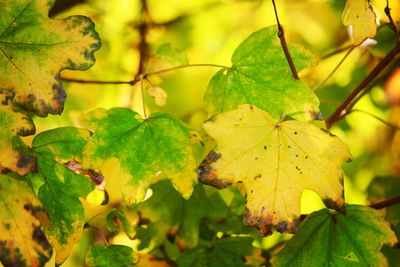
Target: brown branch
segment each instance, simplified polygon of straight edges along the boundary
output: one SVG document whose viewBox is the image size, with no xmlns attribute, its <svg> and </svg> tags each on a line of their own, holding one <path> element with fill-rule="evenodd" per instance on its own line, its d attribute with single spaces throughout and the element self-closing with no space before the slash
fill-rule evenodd
<svg viewBox="0 0 400 267">
<path fill-rule="evenodd" d="M 395 34 L 396 38 L 398 44 L 400 45 L 400 36 L 396 25 L 395 22 L 394 22 L 390 12 L 391 9 L 389 7 L 389 0 L 387 0 L 387 6 L 385 8 L 385 13 L 389 19 L 391 26 Z"/>
<path fill-rule="evenodd" d="M 280 39 L 281 45 L 287 60 L 291 70 L 294 78 L 298 80 L 299 80 L 299 77 L 293 61 L 288 49 L 287 44 L 285 38 L 284 31 L 279 21 L 278 15 L 277 12 L 276 5 L 274 0 L 272 0 L 273 5 L 277 22 L 278 31 L 278 35 Z"/>
<path fill-rule="evenodd" d="M 398 195 L 393 197 L 392 197 L 388 199 L 383 200 L 369 205 L 369 207 L 376 209 L 382 209 L 396 204 L 400 203 L 400 195 Z"/>
<path fill-rule="evenodd" d="M 396 45 L 368 75 L 353 91 L 344 101 L 330 116 L 326 121 L 327 128 L 329 128 L 336 122 L 348 114 L 349 111 L 346 108 L 361 91 L 366 87 L 367 87 L 370 82 L 376 78 L 379 74 L 394 58 L 400 51 L 400 46 Z"/>
<path fill-rule="evenodd" d="M 90 84 L 126 84 L 133 85 L 139 81 L 139 80 L 136 79 L 131 81 L 107 81 L 91 80 L 87 80 L 70 78 L 62 77 L 61 80 L 63 81 L 75 83 Z"/>
</svg>

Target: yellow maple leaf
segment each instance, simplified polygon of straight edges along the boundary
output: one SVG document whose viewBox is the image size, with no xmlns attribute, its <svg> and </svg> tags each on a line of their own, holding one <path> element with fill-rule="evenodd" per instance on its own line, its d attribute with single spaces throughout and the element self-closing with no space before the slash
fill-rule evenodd
<svg viewBox="0 0 400 267">
<path fill-rule="evenodd" d="M 271 231 L 271 225 L 281 232 L 295 232 L 297 228 L 297 219 L 300 215 L 300 200 L 303 189 L 310 189 L 319 194 L 326 204 L 333 208 L 339 209 L 344 206 L 342 170 L 341 164 L 351 157 L 346 144 L 337 137 L 324 130 L 306 122 L 292 120 L 281 122 L 274 120 L 267 112 L 252 105 L 241 105 L 238 109 L 217 115 L 203 125 L 206 132 L 217 141 L 217 147 L 206 159 L 200 168 L 199 179 L 203 182 L 223 187 L 231 184 L 240 186 L 247 197 L 244 218 L 245 224 L 257 227 L 261 234 L 268 235 Z"/>
<path fill-rule="evenodd" d="M 353 43 L 357 45 L 363 42 L 367 38 L 372 38 L 375 36 L 377 27 L 376 20 L 376 15 L 373 9 L 368 0 L 347 0 L 345 8 L 342 15 L 342 21 L 343 25 L 347 26 L 352 25 L 352 29 Z"/>
</svg>

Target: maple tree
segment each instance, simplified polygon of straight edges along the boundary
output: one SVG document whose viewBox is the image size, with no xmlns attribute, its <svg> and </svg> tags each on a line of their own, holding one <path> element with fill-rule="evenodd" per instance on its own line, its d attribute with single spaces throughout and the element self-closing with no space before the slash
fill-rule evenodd
<svg viewBox="0 0 400 267">
<path fill-rule="evenodd" d="M 376 12 L 369 0 L 348 0 L 340 6 L 343 25 L 352 28 L 345 49 L 340 48 L 331 55 L 346 53 L 329 74 L 312 89 L 313 77 L 319 67 L 317 54 L 299 42 L 292 44 L 287 42 L 275 1 L 269 3 L 275 15 L 274 25 L 255 30 L 237 46 L 231 58 L 231 66 L 208 63 L 189 64 L 187 55 L 164 42 L 151 51 L 152 40 L 161 26 L 165 31 L 191 13 L 163 23 L 155 22 L 150 15 L 151 1 L 138 1 L 140 21 L 135 27 L 140 37 L 137 43 L 138 69 L 132 79 L 108 80 L 103 78 L 114 71 L 122 73 L 123 64 L 101 54 L 105 50 L 131 47 L 122 37 L 118 43 L 106 42 L 114 38 L 100 20 L 95 23 L 87 16 L 75 15 L 60 19 L 49 18 L 59 0 L 0 0 L 0 172 L 0 261 L 3 266 L 87 265 L 96 266 L 396 266 L 400 260 L 399 240 L 400 228 L 399 115 L 398 71 L 394 71 L 400 51 L 400 36 L 396 19 L 388 1 L 383 1 L 387 23 L 378 27 Z M 218 68 L 204 93 L 204 107 L 199 111 L 183 112 L 185 99 L 182 89 L 173 100 L 173 90 L 165 91 L 169 77 L 164 75 L 186 68 Z M 43 122 L 63 119 L 45 118 L 50 114 L 63 116 L 71 110 L 67 99 L 75 93 L 97 98 L 97 93 L 82 88 L 127 85 L 130 103 L 120 107 L 95 105 L 96 109 L 80 107 L 73 110 L 80 115 L 61 127 L 49 127 Z M 359 134 L 348 117 L 357 111 L 389 128 L 385 151 L 353 145 L 350 140 Z M 341 91 L 340 82 L 327 82 L 357 48 L 372 59 L 362 61 L 364 80 Z M 376 172 L 385 174 L 362 183 L 371 204 L 355 205 L 346 198 L 353 189 L 347 177 L 357 176 L 362 167 L 380 163 L 389 158 L 391 163 Z M 385 119 L 357 107 L 368 96 L 372 99 L 383 83 L 387 101 L 382 105 L 371 99 L 373 110 L 390 110 L 392 116 Z M 94 65 L 97 53 L 101 58 L 97 64 L 104 72 L 95 69 L 87 76 L 63 70 L 86 71 Z M 306 204 L 313 207 L 304 214 L 306 190 L 317 193 Z M 368 48 L 369 38 L 375 38 L 377 44 Z M 134 71 L 128 68 L 130 78 Z"/>
</svg>

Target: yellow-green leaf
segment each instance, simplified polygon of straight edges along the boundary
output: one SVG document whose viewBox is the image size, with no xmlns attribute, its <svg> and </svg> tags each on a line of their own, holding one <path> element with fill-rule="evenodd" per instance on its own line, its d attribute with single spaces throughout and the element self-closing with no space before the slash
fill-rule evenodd
<svg viewBox="0 0 400 267">
<path fill-rule="evenodd" d="M 0 89 L 12 90 L 15 94 L 14 103 L 41 116 L 45 116 L 49 113 L 54 114 L 61 114 L 66 96 L 59 77 L 59 72 L 63 69 L 85 70 L 94 64 L 93 52 L 100 48 L 100 39 L 94 29 L 94 25 L 89 18 L 82 16 L 73 16 L 60 20 L 48 19 L 48 13 L 55 0 L 17 0 L 13 1 L 0 1 L 0 73 Z"/>
<path fill-rule="evenodd" d="M 351 157 L 346 145 L 338 138 L 326 131 L 306 122 L 292 120 L 281 122 L 274 119 L 266 112 L 252 105 L 241 105 L 238 109 L 220 114 L 212 118 L 203 125 L 206 132 L 217 141 L 217 148 L 200 169 L 200 180 L 206 183 L 216 184 L 223 187 L 229 184 L 242 185 L 247 196 L 247 201 L 244 217 L 245 224 L 257 227 L 262 234 L 269 234 L 272 225 L 280 232 L 295 232 L 297 228 L 297 220 L 300 215 L 300 200 L 303 189 L 310 189 L 318 193 L 325 202 L 335 209 L 344 205 L 341 164 Z"/>
<path fill-rule="evenodd" d="M 357 45 L 363 42 L 367 38 L 372 38 L 375 36 L 377 27 L 376 20 L 376 16 L 374 11 L 368 0 L 347 0 L 347 1 L 342 17 L 342 21 L 343 25 L 347 26 L 352 25 L 352 29 L 353 43 Z"/>
<path fill-rule="evenodd" d="M 18 266 L 44 266 L 52 254 L 52 250 L 40 228 L 40 223 L 36 216 L 42 211 L 43 213 L 41 204 L 32 191 L 24 181 L 20 181 L 8 175 L 0 174 L 0 218 L 1 223 L 0 228 L 0 261 L 5 267 Z"/>
<path fill-rule="evenodd" d="M 33 157 L 14 148 L 12 143 L 21 142 L 18 136 L 23 136 L 32 134 L 35 132 L 35 128 L 30 117 L 26 114 L 14 107 L 11 103 L 13 96 L 12 92 L 5 90 L 0 90 L 0 122 L 1 128 L 0 135 L 0 167 L 7 168 L 21 175 L 24 175 L 30 171 L 35 164 Z"/>
<path fill-rule="evenodd" d="M 178 190 L 184 197 L 189 198 L 193 190 L 193 186 L 197 179 L 196 164 L 191 148 L 190 132 L 179 120 L 167 114 L 159 113 L 152 114 L 148 119 L 144 120 L 138 113 L 126 108 L 114 108 L 109 110 L 99 109 L 89 113 L 82 120 L 87 127 L 95 132 L 84 148 L 82 154 L 82 168 L 89 169 L 102 168 L 104 162 L 109 159 L 116 158 L 120 161 L 121 170 L 121 191 L 128 205 L 134 204 L 144 200 L 148 187 L 161 179 L 170 179 Z"/>
</svg>

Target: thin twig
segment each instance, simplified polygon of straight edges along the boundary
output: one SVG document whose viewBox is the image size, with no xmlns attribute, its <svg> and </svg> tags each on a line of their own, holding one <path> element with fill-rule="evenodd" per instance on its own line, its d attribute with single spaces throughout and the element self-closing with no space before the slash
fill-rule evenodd
<svg viewBox="0 0 400 267">
<path fill-rule="evenodd" d="M 61 80 L 64 81 L 74 83 L 91 84 L 128 84 L 133 85 L 133 81 L 108 81 L 90 80 L 76 79 L 72 78 L 62 77 Z"/>
<path fill-rule="evenodd" d="M 380 201 L 369 205 L 369 207 L 376 209 L 380 209 L 384 208 L 400 203 L 400 195 L 398 195 L 391 198 Z"/>
<path fill-rule="evenodd" d="M 381 118 L 373 114 L 366 111 L 361 110 L 357 109 L 350 110 L 348 114 L 350 114 L 354 112 L 359 112 L 368 115 L 372 117 L 389 127 L 395 130 L 400 130 L 400 126 L 399 128 L 398 126 L 388 122 Z"/>
<path fill-rule="evenodd" d="M 326 121 L 327 128 L 330 128 L 333 124 L 339 120 L 348 113 L 347 107 L 358 94 L 385 68 L 395 57 L 400 51 L 400 46 L 396 45 L 380 62 L 368 75 L 353 91 L 344 101 L 330 116 Z"/>
<path fill-rule="evenodd" d="M 392 10 L 389 7 L 389 0 L 387 0 L 387 6 L 385 8 L 385 13 L 389 19 L 391 26 L 395 34 L 396 38 L 398 44 L 400 45 L 400 36 L 396 25 L 395 22 L 394 22 L 390 12 Z"/>
<path fill-rule="evenodd" d="M 281 45 L 287 60 L 291 70 L 294 78 L 298 80 L 299 80 L 299 77 L 293 61 L 289 51 L 287 45 L 285 38 L 284 31 L 279 21 L 276 5 L 274 0 L 272 0 L 273 5 L 277 22 L 278 31 L 278 35 L 280 39 Z"/>
<path fill-rule="evenodd" d="M 320 88 L 326 81 L 330 79 L 337 70 L 351 53 L 357 46 L 352 46 L 347 52 L 345 55 L 341 60 L 331 72 L 327 77 L 315 86 L 314 87 L 312 90 L 314 91 Z"/>
<path fill-rule="evenodd" d="M 66 78 L 62 77 L 61 80 L 69 82 L 87 84 L 128 84 L 133 86 L 134 85 L 138 82 L 140 82 L 140 75 L 136 78 L 130 81 L 111 81 L 89 80 L 84 80 L 80 79 Z M 230 68 L 230 67 L 222 65 L 212 64 L 204 64 L 200 63 L 198 64 L 190 64 L 177 66 L 152 72 L 150 72 L 142 74 L 143 75 L 143 79 L 146 79 L 148 76 L 153 75 L 159 74 L 176 70 L 191 67 L 216 67 L 226 69 Z"/>
</svg>

